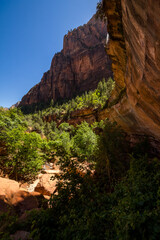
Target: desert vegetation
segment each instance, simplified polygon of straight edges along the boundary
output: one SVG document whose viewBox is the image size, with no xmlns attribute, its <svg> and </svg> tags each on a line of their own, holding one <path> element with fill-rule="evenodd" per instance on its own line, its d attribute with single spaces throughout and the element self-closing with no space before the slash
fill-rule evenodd
<svg viewBox="0 0 160 240">
<path fill-rule="evenodd" d="M 51 102 L 48 108 L 29 114 L 24 114 L 17 108 L 8 110 L 0 109 L 0 129 L 1 133 L 0 137 L 1 149 L 0 163 L 3 174 L 7 174 L 10 178 L 23 181 L 27 181 L 33 179 L 41 168 L 45 161 L 54 161 L 56 155 L 59 159 L 57 163 L 61 170 L 60 174 L 56 176 L 57 182 L 57 191 L 51 196 L 50 203 L 50 208 L 39 211 L 34 210 L 28 213 L 24 221 L 19 221 L 17 216 L 4 213 L 0 215 L 3 225 L 0 232 L 0 238 L 4 240 L 10 239 L 11 234 L 20 229 L 30 232 L 31 239 L 39 240 L 44 239 L 71 239 L 75 240 L 112 239 L 158 239 L 160 231 L 159 224 L 159 179 L 160 169 L 159 160 L 150 155 L 149 144 L 146 140 L 131 147 L 129 143 L 126 139 L 126 134 L 114 123 L 110 123 L 108 120 L 94 123 L 90 125 L 85 121 L 75 127 L 64 121 L 58 126 L 56 121 L 46 122 L 44 117 L 48 114 L 57 114 L 57 118 L 66 118 L 66 114 L 80 108 L 91 106 L 95 108 L 99 107 L 104 108 L 114 83 L 110 80 L 108 84 L 104 81 L 99 83 L 96 90 L 85 94 L 60 105 Z M 98 133 L 94 130 L 99 129 Z"/>
</svg>

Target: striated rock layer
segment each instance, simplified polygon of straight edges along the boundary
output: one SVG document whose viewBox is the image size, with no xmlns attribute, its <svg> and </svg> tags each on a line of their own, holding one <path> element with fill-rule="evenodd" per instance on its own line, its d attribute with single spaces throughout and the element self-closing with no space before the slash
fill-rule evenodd
<svg viewBox="0 0 160 240">
<path fill-rule="evenodd" d="M 126 93 L 119 100 L 117 104 L 111 104 L 112 107 L 106 111 L 106 115 L 112 120 L 116 120 L 123 128 L 129 132 L 135 132 L 142 134 L 150 135 L 160 140 L 160 1 L 144 0 L 103 0 L 103 7 L 108 18 L 108 31 L 110 35 L 110 39 L 107 52 L 113 60 L 113 64 L 112 64 L 115 80 L 121 92 L 121 90 L 126 88 Z"/>
<path fill-rule="evenodd" d="M 105 44 L 107 32 L 106 24 L 99 20 L 95 20 L 94 15 L 91 20 L 86 24 L 70 32 L 64 36 L 63 49 L 62 51 L 56 54 L 53 58 L 49 72 L 44 73 L 43 77 L 40 83 L 33 87 L 22 99 L 19 106 L 26 105 L 30 105 L 34 103 L 44 102 L 48 102 L 52 99 L 54 100 L 67 98 L 71 98 L 77 93 L 79 94 L 85 91 L 97 88 L 97 84 L 103 77 L 107 78 L 112 75 L 111 70 L 111 66 L 109 58 L 106 54 L 104 46 Z"/>
</svg>

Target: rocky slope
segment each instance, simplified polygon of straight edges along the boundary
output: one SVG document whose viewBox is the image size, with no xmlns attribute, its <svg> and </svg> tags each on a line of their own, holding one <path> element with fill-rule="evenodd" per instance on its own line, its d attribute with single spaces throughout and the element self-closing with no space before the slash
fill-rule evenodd
<svg viewBox="0 0 160 240">
<path fill-rule="evenodd" d="M 117 83 L 117 93 L 126 90 L 126 93 L 120 98 L 117 94 L 111 98 L 110 104 L 112 107 L 105 111 L 109 114 L 105 114 L 112 120 L 115 120 L 125 129 L 129 132 L 134 133 L 149 135 L 153 136 L 156 139 L 160 139 L 160 19 L 160 1 L 142 0 L 109 0 L 111 1 L 103 0 L 103 8 L 108 19 L 108 30 L 110 37 L 107 52 L 113 61 L 112 66 L 116 83 Z M 119 102 L 115 99 L 119 97 Z"/>
<path fill-rule="evenodd" d="M 33 87 L 22 99 L 19 106 L 34 104 L 32 103 L 47 102 L 52 99 L 56 100 L 62 98 L 71 98 L 77 93 L 79 94 L 87 90 L 95 89 L 98 83 L 103 77 L 107 78 L 112 75 L 111 70 L 111 66 L 109 58 L 106 54 L 104 46 L 105 44 L 107 32 L 106 24 L 105 24 L 99 20 L 95 20 L 94 15 L 91 20 L 86 24 L 82 26 L 75 29 L 64 36 L 63 49 L 62 51 L 56 54 L 53 58 L 49 72 L 44 73 L 43 77 L 40 83 Z"/>
</svg>

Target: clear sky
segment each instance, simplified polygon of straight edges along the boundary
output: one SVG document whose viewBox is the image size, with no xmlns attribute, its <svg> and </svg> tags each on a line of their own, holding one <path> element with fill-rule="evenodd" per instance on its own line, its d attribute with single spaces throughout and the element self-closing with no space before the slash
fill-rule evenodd
<svg viewBox="0 0 160 240">
<path fill-rule="evenodd" d="M 90 19 L 95 12 L 98 0 L 18 0 L 0 0 L 0 106 L 9 107 L 21 99 L 30 89 L 32 87 L 40 81 L 44 72 L 50 68 L 51 61 L 55 53 L 61 51 L 63 44 L 63 37 L 69 30 L 84 24 Z"/>
</svg>

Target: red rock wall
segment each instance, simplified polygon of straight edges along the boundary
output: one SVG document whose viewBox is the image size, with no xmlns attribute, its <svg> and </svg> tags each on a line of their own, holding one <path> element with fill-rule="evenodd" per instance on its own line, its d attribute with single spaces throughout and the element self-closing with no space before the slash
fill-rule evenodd
<svg viewBox="0 0 160 240">
<path fill-rule="evenodd" d="M 25 105 L 42 102 L 47 102 L 52 99 L 56 100 L 60 98 L 71 98 L 77 93 L 79 94 L 85 91 L 91 90 L 96 88 L 97 84 L 103 77 L 107 78 L 112 75 L 111 70 L 111 66 L 109 58 L 106 54 L 104 46 L 105 44 L 107 32 L 106 24 L 100 21 L 96 21 L 94 16 L 88 23 L 70 32 L 64 36 L 63 49 L 60 53 L 55 54 L 52 61 L 51 66 L 49 71 L 45 73 L 40 83 L 33 87 L 22 99 L 20 105 Z"/>
<path fill-rule="evenodd" d="M 126 89 L 126 95 L 115 105 L 109 110 L 108 115 L 111 120 L 116 120 L 122 127 L 131 132 L 137 132 L 141 134 L 151 135 L 160 140 L 160 0 L 151 1 L 153 0 L 112 0 L 110 1 L 104 0 L 104 4 L 105 12 L 108 17 L 108 30 L 110 34 L 110 40 L 108 48 L 108 53 L 114 60 L 114 68 L 113 68 L 115 79 L 119 78 L 120 74 L 119 66 L 121 66 L 122 82 L 124 78 L 124 82 Z M 121 38 L 122 43 L 117 47 L 117 40 L 115 36 L 121 32 L 123 38 Z M 122 24 L 123 29 L 120 28 Z M 119 8 L 121 5 L 122 9 Z"/>
</svg>

